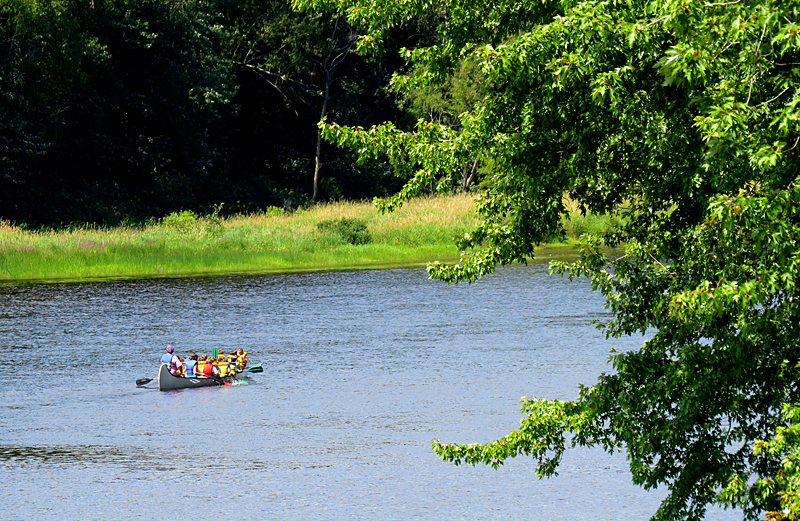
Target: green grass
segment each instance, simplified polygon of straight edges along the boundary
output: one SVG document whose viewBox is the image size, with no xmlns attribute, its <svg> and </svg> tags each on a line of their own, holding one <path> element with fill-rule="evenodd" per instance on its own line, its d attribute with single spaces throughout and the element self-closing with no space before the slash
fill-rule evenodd
<svg viewBox="0 0 800 521">
<path fill-rule="evenodd" d="M 220 218 L 213 216 L 201 218 L 188 211 L 170 215 L 158 223 L 142 227 L 99 228 L 86 226 L 68 231 L 28 231 L 0 221 L 0 282 L 52 281 L 123 278 L 169 277 L 237 273 L 257 273 L 418 266 L 434 260 L 447 261 L 459 258 L 453 240 L 473 228 L 477 221 L 471 202 L 476 196 L 469 194 L 411 200 L 394 212 L 381 216 L 370 203 L 344 202 L 318 205 L 310 209 L 288 213 L 276 208 L 257 214 Z M 564 223 L 572 239 L 587 231 L 600 231 L 614 225 L 604 216 L 581 216 L 575 213 Z M 574 244 L 570 238 L 562 247 Z"/>
</svg>

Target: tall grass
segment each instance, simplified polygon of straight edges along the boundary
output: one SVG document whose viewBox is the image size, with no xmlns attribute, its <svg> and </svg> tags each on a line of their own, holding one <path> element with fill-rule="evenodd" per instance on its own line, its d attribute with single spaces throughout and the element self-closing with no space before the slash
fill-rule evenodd
<svg viewBox="0 0 800 521">
<path fill-rule="evenodd" d="M 474 196 L 461 195 L 413 200 L 393 213 L 380 215 L 369 202 L 346 202 L 318 205 L 310 209 L 288 213 L 274 207 L 258 214 L 240 215 L 227 218 L 199 217 L 189 212 L 173 214 L 154 224 L 141 227 L 123 227 L 109 228 L 86 226 L 66 231 L 29 231 L 0 221 L 0 281 L 51 280 L 98 278 L 124 278 L 223 273 L 344 269 L 375 266 L 397 266 L 418 265 L 435 258 L 446 260 L 457 256 L 452 240 L 476 224 L 471 202 Z M 367 244 L 353 245 L 339 234 L 321 229 L 317 226 L 323 220 L 350 219 L 365 223 L 372 241 Z"/>
<path fill-rule="evenodd" d="M 310 209 L 286 212 L 276 207 L 260 213 L 220 218 L 216 216 L 199 217 L 189 212 L 174 213 L 159 222 L 144 226 L 106 228 L 89 226 L 59 231 L 29 231 L 0 220 L 0 281 L 30 281 L 126 278 L 204 274 L 322 270 L 421 265 L 430 260 L 451 261 L 459 256 L 452 241 L 473 228 L 477 221 L 472 204 L 474 194 L 413 199 L 392 213 L 379 214 L 372 204 L 364 202 L 343 202 L 317 205 Z M 575 238 L 581 231 L 594 231 L 605 224 L 600 220 L 578 215 L 564 221 L 569 234 Z M 370 242 L 355 244 L 347 235 L 337 231 L 343 222 L 365 226 Z"/>
</svg>

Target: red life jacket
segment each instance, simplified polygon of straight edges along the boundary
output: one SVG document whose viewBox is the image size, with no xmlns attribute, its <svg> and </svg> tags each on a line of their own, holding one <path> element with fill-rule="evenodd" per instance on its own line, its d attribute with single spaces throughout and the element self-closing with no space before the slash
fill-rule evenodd
<svg viewBox="0 0 800 521">
<path fill-rule="evenodd" d="M 206 363 L 203 368 L 203 374 L 207 376 L 209 376 L 213 375 L 213 365 L 210 363 Z"/>
</svg>

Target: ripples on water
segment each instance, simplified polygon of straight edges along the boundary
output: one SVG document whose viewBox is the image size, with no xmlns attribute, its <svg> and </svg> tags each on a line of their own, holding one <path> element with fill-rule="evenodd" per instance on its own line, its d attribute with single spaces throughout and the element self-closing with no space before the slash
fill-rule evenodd
<svg viewBox="0 0 800 521">
<path fill-rule="evenodd" d="M 623 456 L 582 449 L 567 452 L 559 477 L 541 481 L 534 476 L 532 460 L 520 457 L 497 469 L 444 464 L 430 451 L 430 439 L 481 443 L 501 436 L 519 424 L 519 399 L 522 395 L 564 399 L 576 398 L 578 383 L 591 383 L 606 366 L 608 350 L 640 347 L 642 337 L 608 341 L 590 322 L 608 320 L 600 297 L 584 282 L 546 276 L 546 264 L 508 267 L 472 285 L 449 285 L 428 280 L 422 269 L 0 287 L 0 350 L 6 358 L 6 384 L 0 391 L 0 511 L 5 519 L 121 519 L 238 517 L 248 519 L 470 519 L 590 520 L 647 519 L 662 497 L 631 486 Z M 170 342 L 183 354 L 244 347 L 266 370 L 248 377 L 249 385 L 166 392 L 135 388 L 134 379 L 154 377 L 161 351 Z M 735 519 L 716 512 L 711 519 Z"/>
</svg>

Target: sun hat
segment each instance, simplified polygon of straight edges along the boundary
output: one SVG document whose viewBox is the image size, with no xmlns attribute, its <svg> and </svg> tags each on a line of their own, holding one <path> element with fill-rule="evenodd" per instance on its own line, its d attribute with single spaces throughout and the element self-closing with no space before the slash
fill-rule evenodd
<svg viewBox="0 0 800 521">
<path fill-rule="evenodd" d="M 172 345 L 168 345 L 166 349 L 167 353 L 171 353 L 170 354 L 174 352 L 174 349 Z"/>
</svg>

